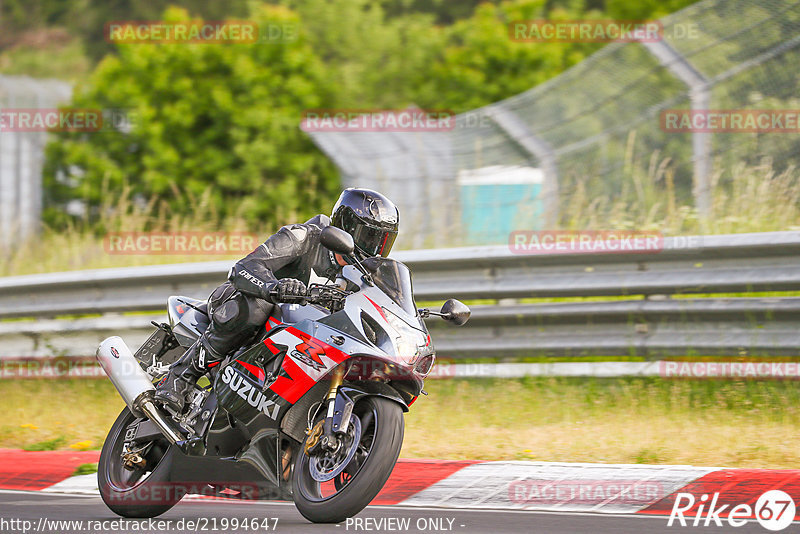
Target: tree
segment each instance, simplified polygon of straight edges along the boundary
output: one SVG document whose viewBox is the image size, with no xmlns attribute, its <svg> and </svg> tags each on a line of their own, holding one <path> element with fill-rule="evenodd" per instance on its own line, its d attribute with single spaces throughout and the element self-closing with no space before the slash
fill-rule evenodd
<svg viewBox="0 0 800 534">
<path fill-rule="evenodd" d="M 345 108 L 402 108 L 415 103 L 418 93 L 417 78 L 429 68 L 432 61 L 444 44 L 444 35 L 433 23 L 432 16 L 413 13 L 397 17 L 389 16 L 379 3 L 369 0 L 286 0 L 286 4 L 299 14 L 312 46 L 328 67 L 331 85 L 337 93 L 337 106 Z"/>
<path fill-rule="evenodd" d="M 546 19 L 558 20 L 596 18 L 598 13 L 584 11 L 580 1 L 578 6 L 568 10 L 563 8 L 549 9 L 547 0 L 508 0 L 497 5 L 480 4 L 472 17 L 459 21 L 444 30 L 446 43 L 426 72 L 417 76 L 419 88 L 419 103 L 424 107 L 437 107 L 462 112 L 510 97 L 543 82 L 582 60 L 603 45 L 595 43 L 563 42 L 531 43 L 512 39 L 509 33 L 509 24 L 515 21 Z"/>
</svg>

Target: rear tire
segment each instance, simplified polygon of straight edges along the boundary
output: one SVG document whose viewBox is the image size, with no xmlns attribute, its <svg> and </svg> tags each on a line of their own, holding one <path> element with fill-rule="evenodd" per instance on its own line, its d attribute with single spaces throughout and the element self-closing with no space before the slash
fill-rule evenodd
<svg viewBox="0 0 800 534">
<path fill-rule="evenodd" d="M 337 493 L 328 497 L 323 497 L 320 492 L 319 485 L 310 475 L 308 458 L 301 447 L 295 462 L 293 477 L 293 496 L 296 507 L 305 518 L 316 523 L 338 523 L 359 513 L 374 499 L 388 479 L 398 458 L 403 441 L 404 425 L 402 408 L 398 403 L 381 397 L 364 397 L 357 403 L 354 413 L 361 411 L 371 412 L 374 416 L 373 438 L 369 452 L 354 475 L 344 484 L 336 484 Z M 364 425 L 363 431 L 365 436 L 369 433 L 369 429 Z"/>
<path fill-rule="evenodd" d="M 140 518 L 152 518 L 164 513 L 173 507 L 183 496 L 184 492 L 180 487 L 169 484 L 172 459 L 176 451 L 165 439 L 154 442 L 147 456 L 148 462 L 155 463 L 146 478 L 132 481 L 124 479 L 132 473 L 123 467 L 121 458 L 126 428 L 137 419 L 126 406 L 111 428 L 103 446 L 98 465 L 98 486 L 103 500 L 110 510 L 123 517 Z"/>
</svg>

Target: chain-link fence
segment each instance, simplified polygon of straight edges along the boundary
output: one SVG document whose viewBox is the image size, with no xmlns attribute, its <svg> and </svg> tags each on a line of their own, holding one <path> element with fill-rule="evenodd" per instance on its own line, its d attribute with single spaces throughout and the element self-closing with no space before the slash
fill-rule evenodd
<svg viewBox="0 0 800 534">
<path fill-rule="evenodd" d="M 554 228 L 569 218 L 567 203 L 578 192 L 587 197 L 619 198 L 628 195 L 635 200 L 642 180 L 659 181 L 658 165 L 668 161 L 670 190 L 682 203 L 693 204 L 701 215 L 709 213 L 713 173 L 731 172 L 738 163 L 756 164 L 768 157 L 776 171 L 795 165 L 800 157 L 800 137 L 795 133 L 773 133 L 768 131 L 667 131 L 662 121 L 667 110 L 740 110 L 767 109 L 800 110 L 800 2 L 783 0 L 705 0 L 663 19 L 662 39 L 612 43 L 563 74 L 520 95 L 458 116 L 455 129 L 444 132 L 389 132 L 318 131 L 311 134 L 315 142 L 338 164 L 346 185 L 370 186 L 387 192 L 402 208 L 402 246 L 431 247 L 465 243 L 502 243 L 508 238 L 508 229 Z"/>
<path fill-rule="evenodd" d="M 24 131 L 38 128 L 13 128 L 5 123 L 5 118 L 0 117 L 0 190 L 0 249 L 29 236 L 37 231 L 40 221 L 42 205 L 42 174 L 46 133 L 40 128 L 36 131 Z M 36 80 L 26 77 L 14 77 L 0 76 L 0 112 L 11 109 L 31 109 L 40 110 L 54 107 L 69 100 L 71 93 L 71 86 L 65 82 Z"/>
</svg>

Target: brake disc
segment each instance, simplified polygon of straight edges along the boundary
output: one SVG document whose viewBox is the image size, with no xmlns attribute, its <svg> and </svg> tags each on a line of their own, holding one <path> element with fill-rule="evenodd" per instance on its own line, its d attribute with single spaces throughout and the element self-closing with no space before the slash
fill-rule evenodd
<svg viewBox="0 0 800 534">
<path fill-rule="evenodd" d="M 356 416 L 352 414 L 346 437 L 340 437 L 341 440 L 349 439 L 349 444 L 344 451 L 341 446 L 335 451 L 331 453 L 327 451 L 313 455 L 309 459 L 309 471 L 313 479 L 318 482 L 325 482 L 331 480 L 341 473 L 347 466 L 353 458 L 359 446 L 361 435 L 361 424 L 360 419 Z"/>
</svg>

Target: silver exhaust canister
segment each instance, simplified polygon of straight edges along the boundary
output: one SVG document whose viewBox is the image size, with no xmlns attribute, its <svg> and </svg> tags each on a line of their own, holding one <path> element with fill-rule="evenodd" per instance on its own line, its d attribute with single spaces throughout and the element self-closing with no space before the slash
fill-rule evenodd
<svg viewBox="0 0 800 534">
<path fill-rule="evenodd" d="M 154 386 L 124 341 L 118 335 L 106 339 L 100 344 L 97 350 L 96 357 L 101 366 L 116 388 L 129 408 L 137 415 L 141 415 L 137 401 L 143 394 L 154 391 Z"/>
<path fill-rule="evenodd" d="M 103 341 L 97 349 L 96 358 L 133 414 L 139 417 L 145 416 L 155 423 L 167 439 L 173 444 L 185 449 L 185 439 L 176 427 L 152 401 L 153 393 L 155 389 L 150 379 L 144 371 L 124 341 L 118 336 L 112 336 Z"/>
</svg>

